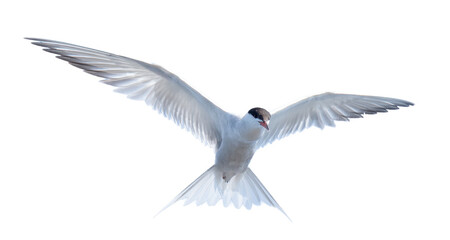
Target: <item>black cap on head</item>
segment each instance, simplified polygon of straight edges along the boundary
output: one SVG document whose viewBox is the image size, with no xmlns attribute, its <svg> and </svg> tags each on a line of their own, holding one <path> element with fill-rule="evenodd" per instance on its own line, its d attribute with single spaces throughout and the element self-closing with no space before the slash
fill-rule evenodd
<svg viewBox="0 0 450 240">
<path fill-rule="evenodd" d="M 269 121 L 271 117 L 271 114 L 266 110 L 262 108 L 257 107 L 249 110 L 248 113 L 257 119 L 259 119 L 265 122 Z"/>
</svg>

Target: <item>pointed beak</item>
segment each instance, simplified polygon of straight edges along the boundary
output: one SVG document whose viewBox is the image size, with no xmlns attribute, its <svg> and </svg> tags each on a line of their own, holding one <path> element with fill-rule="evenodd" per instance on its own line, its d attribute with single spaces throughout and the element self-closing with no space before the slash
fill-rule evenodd
<svg viewBox="0 0 450 240">
<path fill-rule="evenodd" d="M 268 130 L 269 130 L 269 128 L 266 122 L 264 121 L 260 121 L 259 124 Z"/>
</svg>

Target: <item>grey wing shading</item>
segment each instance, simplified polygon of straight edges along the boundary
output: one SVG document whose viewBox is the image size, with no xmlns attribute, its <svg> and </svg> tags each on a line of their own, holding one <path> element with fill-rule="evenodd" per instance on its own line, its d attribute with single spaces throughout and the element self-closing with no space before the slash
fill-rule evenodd
<svg viewBox="0 0 450 240">
<path fill-rule="evenodd" d="M 175 75 L 166 70 L 161 67 L 125 57 L 101 51 L 67 43 L 49 40 L 33 38 L 26 38 L 34 42 L 33 44 L 43 47 L 45 51 L 56 54 L 58 58 L 68 62 L 72 65 L 82 69 L 86 72 L 96 76 L 104 78 L 103 83 L 117 87 L 116 91 L 126 95 L 131 99 L 142 100 L 147 104 L 183 128 L 185 128 L 191 132 L 203 142 L 212 146 L 220 145 L 221 139 L 221 124 L 232 116 L 215 105 Z"/>
<path fill-rule="evenodd" d="M 319 95 L 313 96 L 291 105 L 273 114 L 270 123 L 270 129 L 258 142 L 257 147 L 262 147 L 277 140 L 310 127 L 315 126 L 322 129 L 326 126 L 335 126 L 335 121 L 347 121 L 351 118 L 361 118 L 365 114 L 375 114 L 379 112 L 386 112 L 389 110 L 398 109 L 398 107 L 407 107 L 415 104 L 405 100 L 383 97 L 343 94 L 325 93 Z"/>
</svg>

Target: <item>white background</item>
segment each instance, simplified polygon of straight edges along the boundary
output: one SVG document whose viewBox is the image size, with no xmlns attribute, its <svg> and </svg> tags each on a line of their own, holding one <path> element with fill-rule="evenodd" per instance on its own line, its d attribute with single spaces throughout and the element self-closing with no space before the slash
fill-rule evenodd
<svg viewBox="0 0 450 240">
<path fill-rule="evenodd" d="M 110 1 L 18 1 L 0 4 L 1 33 L 0 148 L 0 239 L 307 239 L 450 239 L 450 190 L 448 84 L 450 73 L 450 9 L 446 1 L 260 1 L 129 1 L 118 3 Z M 256 207 L 252 210 L 176 204 L 157 217 L 152 217 L 187 185 L 213 164 L 213 151 L 141 102 L 132 101 L 112 91 L 111 87 L 98 83 L 99 78 L 88 75 L 32 45 L 22 37 L 40 37 L 78 44 L 158 64 L 175 73 L 223 109 L 241 116 L 252 107 L 261 106 L 272 112 L 308 96 L 328 91 L 394 97 L 415 102 L 415 106 L 337 124 L 337 128 L 311 129 L 277 142 L 256 153 L 250 167 L 292 219 L 292 224 L 276 209 L 265 206 Z"/>
</svg>

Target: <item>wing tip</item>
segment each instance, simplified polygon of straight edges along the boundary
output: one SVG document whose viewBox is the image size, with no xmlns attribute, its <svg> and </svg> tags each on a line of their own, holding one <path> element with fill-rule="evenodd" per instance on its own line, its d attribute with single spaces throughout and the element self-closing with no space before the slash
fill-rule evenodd
<svg viewBox="0 0 450 240">
<path fill-rule="evenodd" d="M 32 44 L 36 44 L 35 45 L 40 42 L 49 41 L 51 40 L 41 39 L 43 38 L 41 38 L 25 37 L 23 38 L 26 40 L 32 41 Z"/>
<path fill-rule="evenodd" d="M 407 101 L 403 101 L 405 102 L 405 106 L 401 106 L 403 107 L 407 107 L 416 105 L 414 103 Z"/>
</svg>

